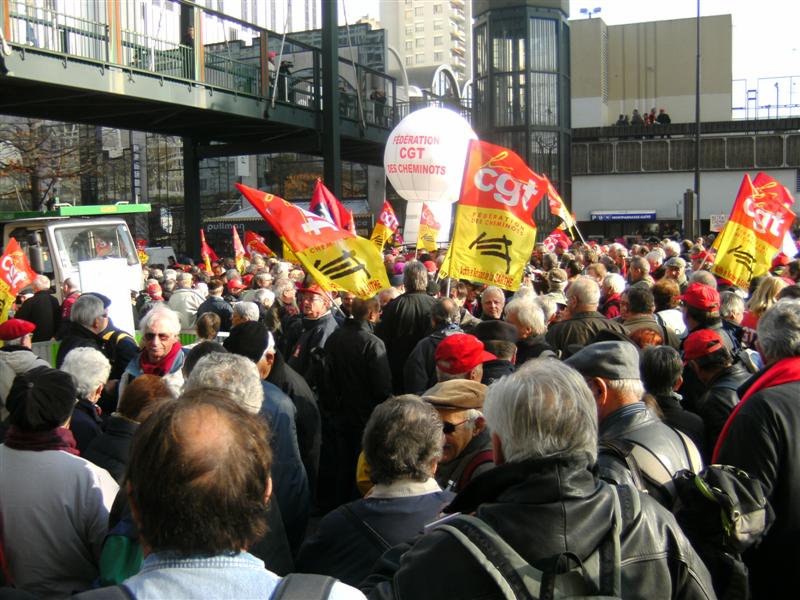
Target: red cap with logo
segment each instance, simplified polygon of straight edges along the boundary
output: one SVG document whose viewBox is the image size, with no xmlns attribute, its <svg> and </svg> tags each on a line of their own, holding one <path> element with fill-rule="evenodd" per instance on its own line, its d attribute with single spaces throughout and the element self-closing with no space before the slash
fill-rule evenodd
<svg viewBox="0 0 800 600">
<path fill-rule="evenodd" d="M 429 274 L 436 273 L 437 269 L 437 266 L 435 262 L 431 260 L 427 261 L 426 260 L 423 264 L 428 272 Z"/>
<path fill-rule="evenodd" d="M 469 334 L 453 334 L 446 337 L 438 346 L 435 353 L 436 366 L 444 372 L 450 374 L 457 374 L 469 372 L 477 366 L 487 361 L 498 358 L 484 349 L 484 344 L 474 336 Z"/>
<path fill-rule="evenodd" d="M 328 294 L 321 286 L 315 283 L 306 288 L 300 288 L 298 291 L 303 294 L 315 294 L 327 298 Z"/>
<path fill-rule="evenodd" d="M 684 294 L 678 297 L 689 306 L 709 312 L 719 311 L 720 307 L 720 296 L 717 290 L 705 285 L 698 283 L 693 283 L 687 287 Z"/>
<path fill-rule="evenodd" d="M 688 335 L 683 344 L 683 353 L 685 361 L 695 360 L 702 357 L 713 353 L 724 347 L 721 338 L 717 332 L 709 329 L 700 329 Z"/>
<path fill-rule="evenodd" d="M 241 290 L 245 288 L 245 285 L 238 279 L 234 278 L 227 282 L 227 286 L 229 290 Z"/>
</svg>

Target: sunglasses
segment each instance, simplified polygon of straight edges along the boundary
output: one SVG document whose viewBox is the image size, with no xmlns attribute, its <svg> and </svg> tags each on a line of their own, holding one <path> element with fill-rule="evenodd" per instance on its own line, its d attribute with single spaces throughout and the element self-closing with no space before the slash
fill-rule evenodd
<svg viewBox="0 0 800 600">
<path fill-rule="evenodd" d="M 448 422 L 443 422 L 442 429 L 444 434 L 451 434 L 455 432 L 456 428 L 470 421 L 470 418 L 463 421 L 455 424 Z"/>
<path fill-rule="evenodd" d="M 165 341 L 169 340 L 173 335 L 169 333 L 156 333 L 148 332 L 144 334 L 145 340 L 151 341 L 158 337 L 160 341 Z"/>
</svg>

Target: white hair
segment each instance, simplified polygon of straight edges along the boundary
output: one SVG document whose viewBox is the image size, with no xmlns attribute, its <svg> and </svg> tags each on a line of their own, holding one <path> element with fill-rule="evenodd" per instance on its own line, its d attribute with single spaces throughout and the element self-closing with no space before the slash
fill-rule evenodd
<svg viewBox="0 0 800 600">
<path fill-rule="evenodd" d="M 707 286 L 712 288 L 716 290 L 718 286 L 717 281 L 715 277 L 711 272 L 704 270 L 700 270 L 693 272 L 690 278 L 689 283 L 699 283 Z"/>
<path fill-rule="evenodd" d="M 584 307 L 587 306 L 598 306 L 600 298 L 600 290 L 598 284 L 594 279 L 584 276 L 579 276 L 569 287 L 566 294 L 568 299 L 575 298 L 577 299 L 578 306 Z"/>
<path fill-rule="evenodd" d="M 87 347 L 78 347 L 70 351 L 66 356 L 60 370 L 70 374 L 76 382 L 78 397 L 87 398 L 101 385 L 105 384 L 108 379 L 111 368 L 109 360 L 98 349 Z"/>
<path fill-rule="evenodd" d="M 586 383 L 579 373 L 557 360 L 548 358 L 541 358 L 526 362 L 518 371 L 497 381 L 488 388 L 483 410 L 489 428 L 500 440 L 506 462 L 518 462 L 531 458 L 540 458 L 581 453 L 589 456 L 592 462 L 596 461 L 598 433 L 596 404 Z"/>
<path fill-rule="evenodd" d="M 532 336 L 537 336 L 546 332 L 546 323 L 543 310 L 534 300 L 532 297 L 518 298 L 514 297 L 506 306 L 506 319 L 513 315 L 522 326 L 532 330 Z"/>
<path fill-rule="evenodd" d="M 648 262 L 648 263 L 660 265 L 663 263 L 664 259 L 663 251 L 659 248 L 658 248 L 651 251 L 646 254 L 645 258 Z"/>
<path fill-rule="evenodd" d="M 758 340 L 762 354 L 767 361 L 773 361 L 779 359 L 800 356 L 800 300 L 790 299 L 783 299 L 768 309 L 760 318 L 757 326 Z"/>
<path fill-rule="evenodd" d="M 275 298 L 275 294 L 270 290 L 266 288 L 261 288 L 256 290 L 253 296 L 255 302 L 264 306 L 268 308 L 272 306 L 274 302 Z"/>
<path fill-rule="evenodd" d="M 247 321 L 258 321 L 260 315 L 258 307 L 255 302 L 243 301 L 233 305 L 233 312 L 241 318 Z"/>
<path fill-rule="evenodd" d="M 250 413 L 257 414 L 261 409 L 264 399 L 264 391 L 256 364 L 246 357 L 234 353 L 213 352 L 200 359 L 195 366 L 185 384 L 184 392 L 202 388 L 220 390 L 230 395 L 233 400 Z"/>
<path fill-rule="evenodd" d="M 624 278 L 620 274 L 616 273 L 612 273 L 605 276 L 603 283 L 604 287 L 613 293 L 616 294 L 622 293 L 624 291 L 626 283 Z"/>
<path fill-rule="evenodd" d="M 544 295 L 546 296 L 538 296 L 533 299 L 536 305 L 541 308 L 545 321 L 545 323 L 549 323 L 557 313 L 558 307 L 556 300 L 551 296 Z"/>
<path fill-rule="evenodd" d="M 672 240 L 668 240 L 663 243 L 663 247 L 667 255 L 676 257 L 680 255 L 681 250 L 680 246 L 677 242 Z"/>
<path fill-rule="evenodd" d="M 49 290 L 51 283 L 49 278 L 44 275 L 37 275 L 32 282 L 32 287 L 34 291 L 38 291 Z"/>
<path fill-rule="evenodd" d="M 614 390 L 617 394 L 626 399 L 635 400 L 641 400 L 645 392 L 644 386 L 640 379 L 624 379 L 612 380 L 604 379 L 605 382 L 608 388 Z"/>
<path fill-rule="evenodd" d="M 181 325 L 179 317 L 177 313 L 171 309 L 166 304 L 158 302 L 145 315 L 140 321 L 140 330 L 145 334 L 153 321 L 163 321 L 167 326 L 168 332 L 178 336 L 181 330 Z"/>
</svg>

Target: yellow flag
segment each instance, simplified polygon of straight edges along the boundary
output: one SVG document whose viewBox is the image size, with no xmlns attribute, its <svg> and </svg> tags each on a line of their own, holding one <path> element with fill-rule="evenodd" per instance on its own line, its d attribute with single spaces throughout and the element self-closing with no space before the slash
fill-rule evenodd
<svg viewBox="0 0 800 600">
<path fill-rule="evenodd" d="M 399 222 L 392 207 L 388 201 L 384 201 L 383 207 L 380 215 L 371 235 L 370 239 L 378 248 L 381 252 L 384 246 L 388 240 L 392 237 L 399 226 Z"/>
<path fill-rule="evenodd" d="M 536 228 L 532 214 L 547 190 L 547 180 L 529 169 L 519 156 L 505 148 L 475 140 L 470 142 L 462 188 L 456 215 L 453 238 L 439 276 L 478 281 L 516 291 L 520 284 L 525 266 L 528 262 L 535 242 Z"/>
<path fill-rule="evenodd" d="M 381 290 L 390 286 L 381 255 L 373 243 L 337 226 L 316 214 L 304 210 L 276 196 L 239 184 L 235 184 L 243 195 L 270 224 L 283 241 L 292 251 L 299 262 L 325 291 L 349 291 L 364 299 L 370 298 Z"/>
<path fill-rule="evenodd" d="M 416 249 L 418 250 L 423 249 L 430 252 L 437 250 L 437 239 L 441 226 L 436 220 L 434 214 L 427 205 L 423 202 Z"/>
</svg>

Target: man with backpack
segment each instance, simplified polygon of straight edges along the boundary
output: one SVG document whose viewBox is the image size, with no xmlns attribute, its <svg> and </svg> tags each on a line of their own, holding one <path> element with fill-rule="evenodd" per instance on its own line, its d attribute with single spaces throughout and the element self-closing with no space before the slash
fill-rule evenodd
<svg viewBox="0 0 800 600">
<path fill-rule="evenodd" d="M 373 575 L 361 587 L 373 598 L 457 599 L 464 598 L 531 598 L 603 595 L 612 597 L 660 599 L 715 598 L 708 572 L 669 513 L 656 502 L 628 486 L 612 486 L 598 480 L 592 470 L 597 454 L 597 408 L 587 385 L 576 371 L 555 360 L 540 360 L 528 362 L 519 370 L 489 387 L 483 409 L 491 432 L 497 467 L 473 480 L 445 511 L 462 514 L 434 523 L 400 559 L 400 548 L 385 554 Z"/>
</svg>

